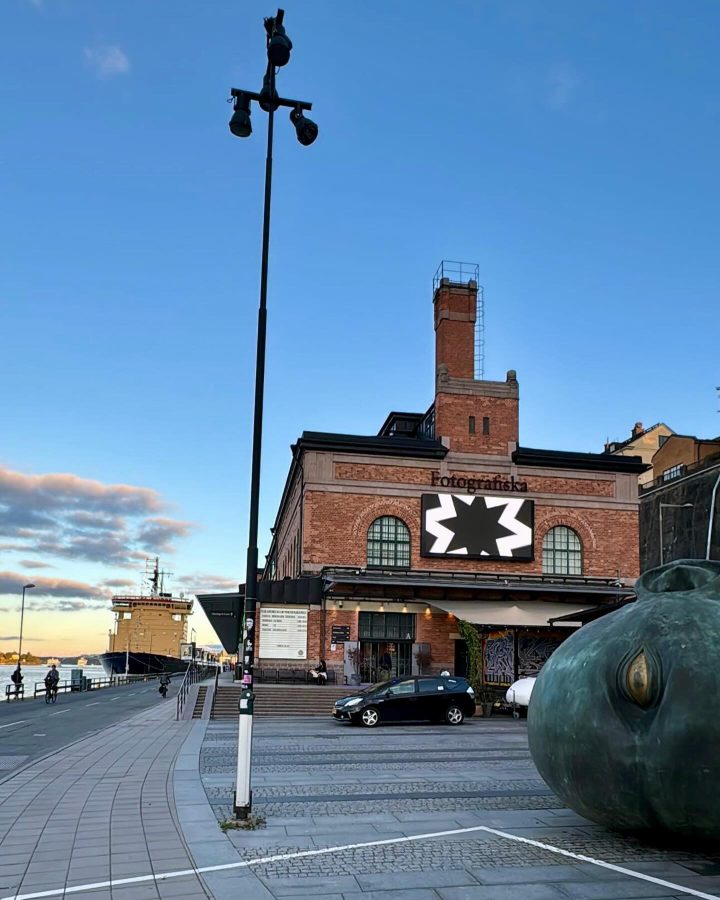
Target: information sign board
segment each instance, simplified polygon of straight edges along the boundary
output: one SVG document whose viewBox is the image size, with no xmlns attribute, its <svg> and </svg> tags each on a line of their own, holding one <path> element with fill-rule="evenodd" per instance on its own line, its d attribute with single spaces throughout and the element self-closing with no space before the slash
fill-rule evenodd
<svg viewBox="0 0 720 900">
<path fill-rule="evenodd" d="M 289 607 L 270 607 L 262 604 L 260 615 L 259 644 L 259 657 L 265 659 L 294 659 L 303 660 L 307 658 L 307 632 L 308 610 Z"/>
</svg>

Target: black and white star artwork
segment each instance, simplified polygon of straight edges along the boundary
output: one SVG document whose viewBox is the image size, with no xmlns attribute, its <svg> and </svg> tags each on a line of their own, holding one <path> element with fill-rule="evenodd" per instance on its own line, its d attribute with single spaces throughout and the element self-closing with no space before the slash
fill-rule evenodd
<svg viewBox="0 0 720 900">
<path fill-rule="evenodd" d="M 422 494 L 422 522 L 421 555 L 482 559 L 533 560 L 533 500 L 476 495 L 442 494 Z"/>
</svg>

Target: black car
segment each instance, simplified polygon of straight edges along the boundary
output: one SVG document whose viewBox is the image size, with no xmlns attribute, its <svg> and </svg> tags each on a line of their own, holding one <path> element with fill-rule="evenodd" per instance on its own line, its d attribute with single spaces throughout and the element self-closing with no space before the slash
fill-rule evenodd
<svg viewBox="0 0 720 900">
<path fill-rule="evenodd" d="M 334 704 L 333 717 L 340 720 L 348 720 L 355 725 L 361 724 L 367 727 L 374 727 L 383 722 L 414 721 L 422 720 L 441 721 L 451 725 L 461 725 L 466 716 L 474 715 L 476 706 L 473 689 L 465 678 L 450 676 L 415 676 L 406 678 L 396 678 L 386 682 L 374 685 L 362 691 L 340 699 Z"/>
</svg>

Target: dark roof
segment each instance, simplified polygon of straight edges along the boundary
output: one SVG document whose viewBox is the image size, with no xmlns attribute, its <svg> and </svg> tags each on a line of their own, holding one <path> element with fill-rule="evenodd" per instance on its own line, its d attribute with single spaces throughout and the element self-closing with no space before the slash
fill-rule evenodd
<svg viewBox="0 0 720 900">
<path fill-rule="evenodd" d="M 327 566 L 323 571 L 326 587 L 336 595 L 342 594 L 363 596 L 363 591 L 371 592 L 374 599 L 379 593 L 388 598 L 398 597 L 397 589 L 413 589 L 416 597 L 425 598 L 424 589 L 428 590 L 427 596 L 431 598 L 441 591 L 446 592 L 456 590 L 473 593 L 491 590 L 515 596 L 519 593 L 552 593 L 559 601 L 577 602 L 579 596 L 613 599 L 617 598 L 617 583 L 615 579 L 583 576 L 544 575 L 504 572 L 466 572 L 431 570 L 404 570 Z"/>
<path fill-rule="evenodd" d="M 388 456 L 443 459 L 449 450 L 439 441 L 427 439 L 377 436 L 364 436 L 304 431 L 295 446 L 300 450 L 333 450 L 342 452 L 363 454 L 372 453 Z"/>
<path fill-rule="evenodd" d="M 392 411 L 388 415 L 378 433 L 379 436 L 387 436 L 392 425 L 399 419 L 414 422 L 417 426 L 424 419 L 426 414 L 422 413 L 415 413 Z"/>
<path fill-rule="evenodd" d="M 663 426 L 669 428 L 664 422 L 658 422 L 644 429 L 636 434 L 631 434 L 630 437 L 623 441 L 610 441 L 609 443 L 613 449 L 604 452 L 613 453 L 622 448 L 630 444 L 639 438 L 656 428 Z M 671 434 L 676 434 L 670 428 Z"/>
<path fill-rule="evenodd" d="M 651 468 L 649 464 L 644 463 L 640 456 L 615 456 L 604 453 L 589 453 L 538 449 L 522 447 L 518 447 L 513 453 L 512 458 L 517 465 L 549 468 L 556 468 L 602 472 L 639 474 Z"/>
</svg>

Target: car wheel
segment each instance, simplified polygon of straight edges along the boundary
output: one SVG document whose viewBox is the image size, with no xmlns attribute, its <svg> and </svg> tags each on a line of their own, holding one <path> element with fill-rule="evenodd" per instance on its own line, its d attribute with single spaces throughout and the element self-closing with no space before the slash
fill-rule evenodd
<svg viewBox="0 0 720 900">
<path fill-rule="evenodd" d="M 445 721 L 449 724 L 454 726 L 463 724 L 464 718 L 464 714 L 460 707 L 456 705 L 448 707 L 445 714 Z"/>
<path fill-rule="evenodd" d="M 379 724 L 380 718 L 379 711 L 374 707 L 368 707 L 361 712 L 360 716 L 360 720 L 365 727 L 375 727 Z"/>
</svg>

